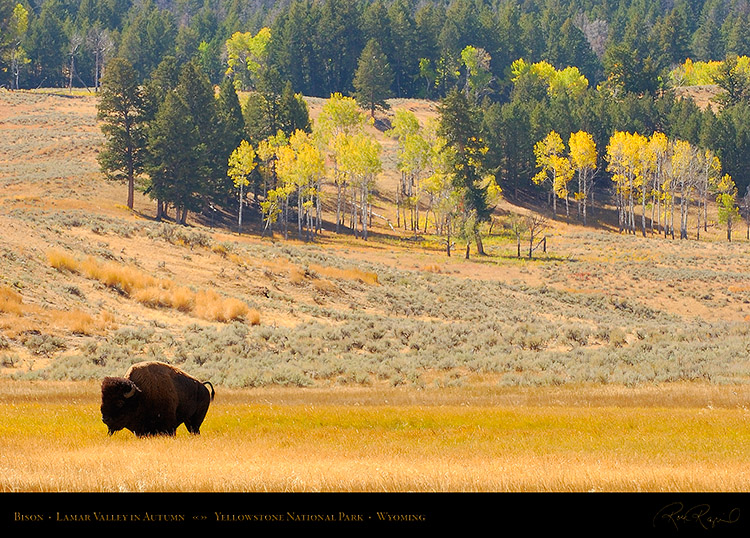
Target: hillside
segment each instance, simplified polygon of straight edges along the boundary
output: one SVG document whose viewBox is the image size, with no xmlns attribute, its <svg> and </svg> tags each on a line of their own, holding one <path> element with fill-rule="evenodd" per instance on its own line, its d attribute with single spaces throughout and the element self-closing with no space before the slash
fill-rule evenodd
<svg viewBox="0 0 750 538">
<path fill-rule="evenodd" d="M 472 383 L 526 385 L 597 382 L 633 384 L 696 379 L 722 382 L 747 380 L 745 341 L 750 310 L 750 259 L 745 241 L 723 242 L 721 231 L 713 228 L 702 242 L 620 236 L 605 229 L 588 229 L 560 219 L 548 227 L 548 251 L 531 260 L 515 259 L 515 245 L 503 227 L 503 214 L 526 211 L 504 202 L 498 209 L 498 222 L 486 244 L 488 256 L 478 258 L 446 257 L 436 242 L 393 231 L 383 219 L 376 219 L 373 237 L 367 243 L 327 229 L 314 244 L 248 234 L 211 226 L 210 218 L 192 218 L 187 227 L 153 221 L 156 206 L 146 197 L 138 197 L 134 212 L 124 207 L 125 186 L 103 180 L 94 157 L 102 137 L 95 119 L 94 96 L 2 91 L 0 95 L 0 250 L 0 358 L 4 375 L 46 379 L 86 379 L 123 371 L 134 360 L 155 359 L 171 361 L 225 386 L 389 384 L 422 387 Z M 394 220 L 393 194 L 396 178 L 394 143 L 373 127 L 384 149 L 385 172 L 380 179 L 376 212 Z M 422 119 L 435 112 L 428 102 L 401 100 L 392 105 L 409 107 Z M 314 119 L 321 101 L 309 100 Z"/>
</svg>

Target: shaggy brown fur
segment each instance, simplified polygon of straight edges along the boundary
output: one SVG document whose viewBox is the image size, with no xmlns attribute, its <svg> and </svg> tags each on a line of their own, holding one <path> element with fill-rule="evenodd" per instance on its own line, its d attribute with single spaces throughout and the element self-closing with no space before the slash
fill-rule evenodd
<svg viewBox="0 0 750 538">
<path fill-rule="evenodd" d="M 108 427 L 110 434 L 124 428 L 129 430 L 139 436 L 158 435 L 175 435 L 177 427 L 184 423 L 190 433 L 199 434 L 200 428 L 215 393 L 211 382 L 201 382 L 174 366 L 160 362 L 150 361 L 135 364 L 126 372 L 125 377 L 106 377 L 102 383 L 102 420 Z"/>
</svg>

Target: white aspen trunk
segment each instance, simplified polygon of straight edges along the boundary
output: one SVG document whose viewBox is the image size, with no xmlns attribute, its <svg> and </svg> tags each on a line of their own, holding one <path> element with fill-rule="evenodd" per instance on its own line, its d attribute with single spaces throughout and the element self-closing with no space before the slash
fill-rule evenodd
<svg viewBox="0 0 750 538">
<path fill-rule="evenodd" d="M 242 232 L 242 228 L 243 202 L 243 189 L 244 185 L 241 181 L 240 186 L 239 204 L 238 215 L 238 233 L 241 234 Z"/>
</svg>

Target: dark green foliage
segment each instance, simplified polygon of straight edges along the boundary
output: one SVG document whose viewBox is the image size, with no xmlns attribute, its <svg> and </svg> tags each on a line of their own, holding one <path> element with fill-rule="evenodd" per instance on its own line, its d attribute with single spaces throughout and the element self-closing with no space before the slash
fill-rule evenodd
<svg viewBox="0 0 750 538">
<path fill-rule="evenodd" d="M 144 99 L 145 103 L 146 117 L 150 120 L 154 118 L 159 106 L 164 100 L 167 94 L 175 89 L 178 82 L 179 70 L 175 56 L 165 56 L 157 67 L 151 74 L 149 78 L 144 84 Z"/>
<path fill-rule="evenodd" d="M 26 49 L 30 60 L 29 69 L 29 81 L 32 86 L 62 86 L 66 83 L 63 70 L 67 57 L 67 49 L 68 40 L 63 27 L 65 14 L 62 6 L 58 0 L 46 0 L 42 6 L 39 16 L 31 19 L 29 25 Z"/>
<path fill-rule="evenodd" d="M 317 5 L 308 0 L 291 0 L 283 16 L 277 17 L 271 29 L 271 42 L 269 46 L 270 63 L 278 67 L 279 71 L 285 74 L 294 89 L 307 95 L 322 95 L 320 72 L 317 54 L 316 32 L 317 20 L 319 16 Z"/>
<path fill-rule="evenodd" d="M 706 144 L 716 152 L 721 160 L 723 171 L 731 175 L 740 193 L 744 193 L 750 182 L 750 173 L 747 166 L 747 157 L 750 153 L 750 103 L 745 101 L 725 108 L 714 118 L 710 118 L 705 137 Z"/>
<path fill-rule="evenodd" d="M 736 55 L 730 54 L 719 66 L 717 74 L 715 76 L 716 83 L 721 88 L 722 92 L 716 99 L 724 106 L 732 106 L 750 100 L 750 77 L 743 71 L 737 68 L 738 60 Z"/>
<path fill-rule="evenodd" d="M 196 130 L 198 144 L 194 147 L 195 157 L 199 165 L 194 172 L 195 179 L 201 186 L 200 191 L 204 194 L 208 194 L 221 191 L 226 178 L 227 162 L 231 150 L 227 153 L 227 145 L 222 136 L 222 126 L 219 121 L 217 110 L 217 100 L 214 93 L 214 89 L 207 76 L 195 60 L 187 63 L 182 67 L 178 80 L 176 92 L 188 110 L 189 117 Z"/>
<path fill-rule="evenodd" d="M 576 66 L 592 85 L 596 85 L 602 78 L 602 66 L 585 37 L 582 31 L 576 27 L 572 20 L 568 19 L 561 26 L 559 32 L 554 33 L 557 39 L 549 39 L 546 56 L 549 62 L 559 69 L 563 69 L 568 66 Z"/>
<path fill-rule="evenodd" d="M 216 104 L 216 120 L 217 118 L 215 145 L 218 162 L 222 166 L 216 179 L 216 184 L 211 195 L 217 202 L 222 203 L 228 202 L 229 198 L 233 192 L 233 184 L 226 172 L 228 167 L 227 163 L 230 155 L 245 137 L 245 126 L 240 103 L 234 86 L 231 79 L 225 78 L 221 85 Z"/>
<path fill-rule="evenodd" d="M 311 125 L 307 105 L 299 95 L 295 94 L 290 81 L 284 81 L 275 67 L 264 71 L 260 74 L 257 91 L 250 94 L 243 108 L 243 114 L 247 138 L 254 145 L 266 138 L 274 135 L 281 131 L 288 135 L 299 129 L 309 132 Z"/>
<path fill-rule="evenodd" d="M 116 58 L 109 62 L 103 82 L 100 102 L 98 106 L 98 118 L 102 122 L 102 130 L 106 138 L 104 146 L 98 157 L 101 168 L 109 177 L 124 178 L 128 183 L 128 207 L 132 209 L 134 201 L 134 179 L 141 171 L 144 157 L 146 108 L 142 91 L 138 84 L 135 70 L 126 59 Z"/>
<path fill-rule="evenodd" d="M 326 97 L 332 93 L 339 92 L 347 93 L 351 91 L 353 78 L 359 56 L 363 46 L 359 30 L 360 24 L 360 16 L 356 3 L 345 0 L 324 0 L 320 9 L 320 15 L 317 21 L 317 37 L 316 41 L 319 62 L 318 67 L 322 69 L 321 89 Z"/>
<path fill-rule="evenodd" d="M 205 177 L 206 164 L 204 158 L 205 153 L 196 123 L 192 117 L 189 109 L 176 92 L 169 92 L 150 125 L 148 135 L 148 158 L 146 168 L 151 180 L 149 194 L 154 198 L 173 205 L 177 211 L 177 221 L 185 224 L 188 211 L 195 211 L 201 209 L 201 176 Z"/>
<path fill-rule="evenodd" d="M 384 109 L 388 107 L 386 99 L 391 96 L 391 86 L 393 79 L 393 72 L 377 40 L 370 39 L 361 54 L 353 83 L 355 90 L 355 97 L 360 106 L 370 111 L 373 118 L 376 108 Z"/>
<path fill-rule="evenodd" d="M 146 79 L 162 60 L 165 55 L 175 55 L 174 47 L 177 31 L 175 23 L 170 13 L 160 9 L 148 0 L 140 8 L 129 11 L 130 16 L 123 30 L 118 51 L 118 55 L 128 59 L 135 68 L 141 81 Z"/>
<path fill-rule="evenodd" d="M 440 120 L 439 130 L 453 150 L 453 184 L 461 193 L 463 201 L 462 211 L 464 220 L 471 228 L 469 235 L 477 239 L 477 246 L 480 254 L 484 254 L 478 232 L 479 225 L 489 219 L 492 210 L 487 201 L 487 185 L 483 184 L 485 173 L 485 154 L 486 148 L 484 140 L 477 134 L 481 132 L 481 120 L 477 109 L 462 91 L 454 90 L 443 100 L 439 108 Z"/>
<path fill-rule="evenodd" d="M 29 4 L 29 28 L 20 45 L 31 61 L 21 67 L 20 87 L 65 86 L 71 78 L 68 70 L 71 38 L 96 28 L 106 30 L 114 45 L 103 55 L 109 64 L 117 54 L 129 61 L 135 70 L 134 80 L 143 83 L 145 121 L 153 122 L 167 95 L 175 91 L 187 108 L 201 143 L 195 145 L 200 196 L 217 202 L 227 195 L 226 152 L 238 142 L 238 125 L 253 144 L 278 131 L 310 130 L 310 117 L 301 95 L 328 98 L 332 92 L 363 95 L 365 84 L 354 83 L 366 43 L 376 41 L 392 72 L 387 89 L 382 81 L 378 99 L 369 99 L 367 109 L 384 102 L 386 96 L 443 99 L 466 80 L 459 72 L 461 50 L 468 45 L 486 50 L 490 57 L 493 93 L 477 105 L 474 137 L 482 138 L 489 149 L 482 165 L 498 179 L 509 197 L 535 191 L 529 180 L 535 169 L 532 145 L 554 128 L 566 140 L 571 132 L 582 129 L 593 134 L 601 155 L 613 130 L 626 130 L 649 134 L 657 130 L 718 150 L 740 188 L 747 182 L 744 162 L 747 154 L 742 110 L 750 98 L 750 83 L 731 68 L 731 56 L 719 78 L 724 109 L 716 118 L 670 96 L 666 85 L 668 69 L 688 56 L 696 60 L 725 60 L 725 54 L 750 55 L 750 33 L 746 3 L 721 0 L 631 0 L 596 2 L 577 0 L 529 0 L 524 2 L 468 0 L 417 2 L 413 0 L 284 0 L 279 2 L 219 0 L 192 2 L 113 0 L 42 0 Z M 268 61 L 239 118 L 236 98 L 222 82 L 225 69 L 223 46 L 234 31 L 257 33 L 264 25 L 271 28 Z M 550 96 L 544 84 L 527 77 L 517 84 L 510 81 L 509 66 L 520 57 L 531 63 L 545 60 L 560 69 L 573 64 L 589 79 L 589 90 L 581 94 Z M 9 85 L 7 25 L 16 1 L 0 0 L 0 85 Z M 92 84 L 93 52 L 86 42 L 76 51 L 74 85 Z M 214 85 L 222 84 L 219 100 L 214 99 Z M 183 68 L 191 70 L 178 85 L 178 77 Z M 608 185 L 605 173 L 599 173 L 599 185 Z M 468 201 L 481 208 L 481 196 L 473 198 Z M 111 159 L 107 148 L 101 159 Z"/>
</svg>

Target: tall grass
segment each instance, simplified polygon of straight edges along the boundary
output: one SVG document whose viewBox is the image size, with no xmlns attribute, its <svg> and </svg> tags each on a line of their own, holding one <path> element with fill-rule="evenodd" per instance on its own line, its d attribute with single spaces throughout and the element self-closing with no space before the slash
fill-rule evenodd
<svg viewBox="0 0 750 538">
<path fill-rule="evenodd" d="M 43 395 L 4 395 L 0 401 L 4 419 L 0 425 L 0 491 L 341 491 L 418 492 L 525 491 L 746 491 L 750 484 L 750 473 L 742 447 L 750 441 L 744 408 L 639 405 L 634 401 L 617 408 L 607 405 L 607 393 L 600 393 L 603 403 L 594 405 L 570 390 L 562 403 L 498 405 L 423 404 L 420 396 L 368 390 L 365 403 L 355 393 L 341 394 L 342 404 L 319 402 L 314 392 L 288 391 L 283 393 L 234 391 L 213 401 L 199 438 L 193 438 L 181 426 L 176 438 L 137 439 L 126 430 L 108 437 L 99 417 L 96 385 L 85 385 L 89 390 L 71 399 L 69 392 L 48 385 Z M 518 389 L 504 394 L 508 402 L 521 402 L 528 394 Z M 377 404 L 377 400 L 401 403 Z"/>
<path fill-rule="evenodd" d="M 310 269 L 321 275 L 336 279 L 355 280 L 367 284 L 374 285 L 379 283 L 377 273 L 353 267 L 342 269 L 335 267 L 311 264 Z"/>
<path fill-rule="evenodd" d="M 187 287 L 178 285 L 172 280 L 156 278 L 143 272 L 139 269 L 114 262 L 104 262 L 89 256 L 82 260 L 56 250 L 49 250 L 46 255 L 50 266 L 61 271 L 69 271 L 97 281 L 130 297 L 141 304 L 154 308 L 162 307 L 174 309 L 209 321 L 228 322 L 236 320 L 245 320 L 252 324 L 260 324 L 260 313 L 238 299 L 221 296 L 213 290 L 204 290 L 194 291 Z"/>
<path fill-rule="evenodd" d="M 52 327 L 64 329 L 76 335 L 90 335 L 99 333 L 114 325 L 114 318 L 110 312 L 102 312 L 98 318 L 78 308 L 74 308 L 67 310 L 48 308 L 37 305 L 25 303 L 21 295 L 7 286 L 0 286 L 0 328 L 6 334 L 14 337 L 20 334 L 37 331 L 40 326 L 44 327 L 48 330 Z"/>
</svg>

